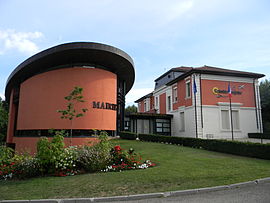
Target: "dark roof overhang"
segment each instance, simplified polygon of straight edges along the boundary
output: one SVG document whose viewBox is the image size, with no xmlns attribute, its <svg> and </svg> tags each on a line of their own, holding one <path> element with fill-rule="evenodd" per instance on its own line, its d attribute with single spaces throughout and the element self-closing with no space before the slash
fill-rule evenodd
<svg viewBox="0 0 270 203">
<path fill-rule="evenodd" d="M 148 113 L 126 113 L 125 116 L 127 117 L 141 119 L 143 118 L 148 119 L 152 118 L 161 119 L 169 119 L 173 118 L 173 115 L 171 114 L 164 114 Z"/>
<path fill-rule="evenodd" d="M 190 70 L 171 81 L 166 84 L 167 86 L 170 85 L 171 85 L 184 78 L 194 73 L 203 74 L 217 75 L 230 76 L 238 77 L 257 78 L 261 78 L 265 76 L 264 74 L 255 73 L 240 71 L 231 70 L 227 69 L 223 69 L 206 66 L 202 67 L 196 68 L 193 68 Z M 212 71 L 211 68 L 212 68 L 213 68 Z M 209 68 L 210 68 L 210 70 L 208 69 Z M 222 71 L 223 70 L 225 71 Z"/>
<path fill-rule="evenodd" d="M 52 70 L 62 68 L 68 67 L 85 66 L 92 66 L 103 69 L 107 70 L 116 74 L 119 80 L 126 82 L 126 92 L 127 94 L 133 85 L 135 78 L 135 73 L 133 61 L 129 55 L 123 51 L 115 47 L 103 44 L 90 42 L 73 42 L 59 45 L 45 50 L 34 55 L 23 62 L 12 72 L 8 79 L 6 84 L 5 95 L 7 101 L 9 101 L 10 94 L 13 87 L 19 86 L 22 82 L 35 75 Z"/>
</svg>

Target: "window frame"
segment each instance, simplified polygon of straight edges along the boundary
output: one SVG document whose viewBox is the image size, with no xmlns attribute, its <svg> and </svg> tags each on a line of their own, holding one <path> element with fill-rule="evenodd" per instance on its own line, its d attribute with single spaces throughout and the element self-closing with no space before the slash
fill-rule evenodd
<svg viewBox="0 0 270 203">
<path fill-rule="evenodd" d="M 167 97 L 167 109 L 169 111 L 167 112 L 172 111 L 172 104 L 171 99 L 171 95 L 170 95 L 168 96 Z"/>
<path fill-rule="evenodd" d="M 187 79 L 185 83 L 186 95 L 185 94 L 186 97 L 184 98 L 188 99 L 191 98 L 191 80 L 189 79 Z"/>
<path fill-rule="evenodd" d="M 180 127 L 179 130 L 181 132 L 185 132 L 185 112 L 183 111 L 182 110 L 179 114 Z M 182 115 L 184 116 L 181 116 Z"/>
<path fill-rule="evenodd" d="M 169 119 L 155 119 L 155 124 L 154 128 L 155 126 L 155 131 L 157 134 L 168 135 L 170 136 L 171 134 L 171 120 Z"/>
<path fill-rule="evenodd" d="M 234 111 L 235 112 L 237 113 L 237 120 L 234 120 L 235 116 L 232 117 L 233 125 L 233 131 L 235 132 L 239 132 L 241 131 L 240 116 L 240 110 L 238 109 L 232 109 L 230 112 L 230 109 L 226 108 L 221 108 L 220 111 L 220 127 L 221 131 L 230 131 L 232 130 L 231 121 L 231 113 L 232 115 Z M 228 128 L 224 128 L 223 123 L 222 111 L 227 111 L 228 113 L 228 121 L 227 119 L 228 124 Z"/>
<path fill-rule="evenodd" d="M 172 88 L 173 102 L 173 103 L 177 103 L 178 101 L 178 94 L 177 89 L 178 91 L 177 86 L 175 86 Z"/>
</svg>

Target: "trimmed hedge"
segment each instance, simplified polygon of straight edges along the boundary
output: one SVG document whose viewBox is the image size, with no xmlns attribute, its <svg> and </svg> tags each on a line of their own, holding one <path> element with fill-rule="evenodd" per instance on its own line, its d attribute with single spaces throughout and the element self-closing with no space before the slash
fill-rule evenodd
<svg viewBox="0 0 270 203">
<path fill-rule="evenodd" d="M 207 139 L 191 138 L 183 137 L 167 136 L 148 134 L 139 134 L 138 136 L 141 141 L 145 141 L 154 142 L 174 144 L 186 146 L 194 148 L 198 148 L 213 151 L 231 154 L 237 155 L 257 158 L 266 159 L 270 160 L 270 144 L 265 144 L 245 142 L 233 141 L 222 140 L 210 139 L 212 140 Z M 119 136 L 123 139 L 135 140 L 137 136 L 135 133 L 127 132 L 121 132 Z"/>
<path fill-rule="evenodd" d="M 268 139 L 270 139 L 270 133 L 248 133 L 248 137 L 251 138 Z"/>
<path fill-rule="evenodd" d="M 124 131 L 123 131 L 119 133 L 120 138 L 130 140 L 135 140 L 137 138 L 137 134 L 135 133 Z"/>
</svg>

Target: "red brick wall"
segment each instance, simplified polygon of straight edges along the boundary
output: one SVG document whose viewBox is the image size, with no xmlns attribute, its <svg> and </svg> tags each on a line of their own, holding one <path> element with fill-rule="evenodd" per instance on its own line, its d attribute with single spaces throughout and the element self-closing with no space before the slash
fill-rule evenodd
<svg viewBox="0 0 270 203">
<path fill-rule="evenodd" d="M 181 80 L 177 82 L 177 89 L 178 101 L 175 103 L 173 103 L 173 110 L 176 110 L 178 107 L 183 106 L 191 106 L 192 104 L 192 87 L 191 88 L 191 96 L 190 98 L 186 98 L 186 82 L 185 80 Z M 192 86 L 192 83 L 191 85 Z"/>
<path fill-rule="evenodd" d="M 228 94 L 224 93 L 218 94 L 214 94 L 213 92 L 213 88 L 217 88 L 220 90 L 228 90 L 228 86 L 229 82 L 225 81 L 207 80 L 202 80 L 202 104 L 205 105 L 217 105 L 218 102 L 229 102 Z M 254 88 L 252 83 L 232 82 L 230 82 L 230 86 L 232 91 L 238 91 L 242 93 L 243 94 L 237 95 L 232 94 L 231 102 L 235 103 L 242 103 L 244 108 L 245 107 L 253 107 L 255 106 L 254 97 Z"/>
</svg>

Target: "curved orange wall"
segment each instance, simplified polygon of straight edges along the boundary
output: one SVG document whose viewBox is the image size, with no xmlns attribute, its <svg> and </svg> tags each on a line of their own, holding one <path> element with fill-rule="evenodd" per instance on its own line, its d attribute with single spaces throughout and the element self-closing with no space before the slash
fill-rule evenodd
<svg viewBox="0 0 270 203">
<path fill-rule="evenodd" d="M 50 129 L 71 129 L 71 123 L 69 120 L 60 118 L 61 114 L 56 111 L 66 109 L 67 101 L 63 98 L 66 96 L 73 90 L 75 86 L 79 86 L 83 88 L 84 103 L 79 103 L 76 107 L 77 109 L 88 108 L 88 110 L 84 116 L 79 118 L 74 118 L 72 128 L 75 129 L 87 129 L 110 130 L 116 130 L 116 111 L 112 110 L 92 108 L 92 101 L 113 103 L 117 104 L 117 76 L 113 73 L 102 69 L 88 68 L 80 68 L 68 68 L 55 70 L 36 75 L 23 82 L 20 87 L 20 93 L 17 124 L 17 130 Z"/>
<path fill-rule="evenodd" d="M 217 95 L 213 94 L 213 88 L 216 87 L 220 89 L 221 90 L 228 90 L 228 86 L 229 82 L 225 81 L 209 80 L 202 80 L 202 101 L 203 105 L 217 105 L 218 102 L 229 102 L 228 94 L 220 94 L 227 97 L 222 97 L 218 98 Z M 252 83 L 234 82 L 230 82 L 230 86 L 232 91 L 239 91 L 243 93 L 240 95 L 236 95 L 232 94 L 231 102 L 235 103 L 242 103 L 244 108 L 245 107 L 253 107 L 255 106 L 254 97 L 254 88 Z"/>
</svg>

